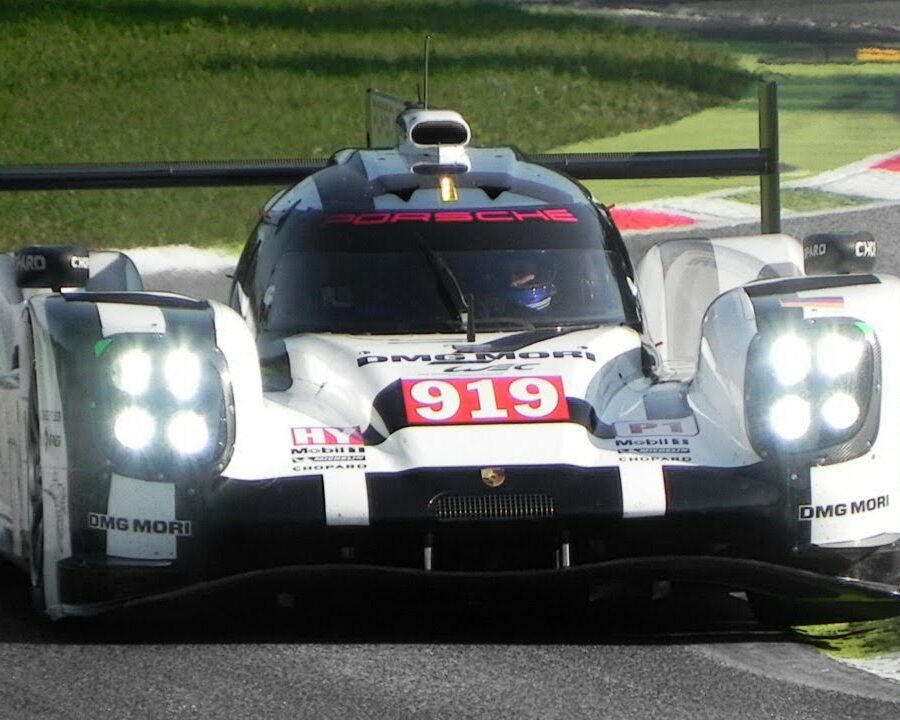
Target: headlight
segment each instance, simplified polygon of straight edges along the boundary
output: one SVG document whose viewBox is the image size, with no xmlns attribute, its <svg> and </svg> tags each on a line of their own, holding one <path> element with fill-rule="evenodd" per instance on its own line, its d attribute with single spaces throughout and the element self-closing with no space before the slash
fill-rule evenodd
<svg viewBox="0 0 900 720">
<path fill-rule="evenodd" d="M 846 460 L 864 453 L 874 440 L 878 428 L 880 360 L 879 347 L 874 332 L 867 324 L 844 318 L 792 322 L 788 327 L 768 326 L 753 339 L 748 354 L 745 391 L 747 428 L 753 448 L 762 456 L 780 453 L 807 455 L 810 461 L 825 463 Z"/>
<path fill-rule="evenodd" d="M 95 354 L 109 370 L 100 369 L 101 386 L 98 395 L 98 423 L 107 427 L 105 448 L 111 465 L 116 471 L 134 477 L 154 478 L 182 474 L 194 468 L 200 471 L 222 464 L 233 440 L 233 404 L 224 357 L 212 343 L 178 341 L 167 335 L 145 334 L 122 334 L 97 344 Z"/>
<path fill-rule="evenodd" d="M 837 392 L 826 398 L 822 404 L 821 411 L 822 417 L 829 426 L 836 430 L 845 430 L 853 426 L 858 420 L 860 416 L 860 406 L 853 396 L 845 392 Z"/>
<path fill-rule="evenodd" d="M 769 412 L 769 423 L 771 428 L 778 437 L 790 441 L 800 439 L 808 432 L 811 423 L 810 402 L 797 395 L 788 395 L 779 398 L 772 403 Z"/>
<path fill-rule="evenodd" d="M 187 401 L 193 398 L 201 387 L 203 370 L 200 359 L 197 354 L 185 348 L 179 348 L 168 352 L 164 362 L 164 375 L 167 387 L 174 397 L 181 401 Z"/>
<path fill-rule="evenodd" d="M 828 378 L 834 379 L 857 370 L 865 350 L 865 344 L 862 337 L 851 337 L 844 333 L 836 332 L 826 332 L 817 343 L 816 352 L 816 360 L 819 371 Z"/>
<path fill-rule="evenodd" d="M 199 414 L 193 411 L 182 411 L 175 414 L 169 422 L 167 430 L 168 443 L 179 453 L 183 455 L 195 455 L 201 452 L 208 446 L 210 435 L 206 420 Z"/>
<path fill-rule="evenodd" d="M 779 383 L 785 386 L 792 386 L 806 379 L 812 367 L 812 353 L 808 342 L 797 334 L 788 332 L 777 337 L 772 341 L 769 353 L 769 362 L 775 376 Z"/>
<path fill-rule="evenodd" d="M 133 396 L 139 396 L 143 394 L 149 389 L 152 371 L 152 363 L 150 355 L 146 352 L 138 348 L 133 348 L 119 354 L 112 365 L 112 376 L 115 386 L 124 393 Z"/>
<path fill-rule="evenodd" d="M 148 447 L 153 440 L 155 433 L 156 424 L 152 415 L 142 408 L 136 407 L 129 407 L 119 413 L 114 422 L 114 434 L 119 443 L 130 450 L 141 451 Z"/>
</svg>

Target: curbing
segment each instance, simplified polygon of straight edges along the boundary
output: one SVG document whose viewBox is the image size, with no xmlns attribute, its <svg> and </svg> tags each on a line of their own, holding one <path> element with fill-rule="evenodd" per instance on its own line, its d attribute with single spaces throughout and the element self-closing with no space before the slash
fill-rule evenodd
<svg viewBox="0 0 900 720">
<path fill-rule="evenodd" d="M 612 214 L 623 233 L 639 233 L 690 227 L 714 227 L 759 221 L 759 207 L 730 198 L 744 190 L 732 189 L 688 197 L 677 197 L 612 207 Z M 867 204 L 882 204 L 886 201 L 900 201 L 900 149 L 879 155 L 875 155 L 835 170 L 830 170 L 808 179 L 782 184 L 782 190 L 816 190 L 833 195 L 838 199 L 843 197 Z M 798 214 L 783 209 L 783 216 L 788 217 Z"/>
<path fill-rule="evenodd" d="M 677 197 L 613 207 L 612 214 L 623 233 L 638 233 L 690 227 L 715 227 L 760 221 L 758 206 L 730 199 L 745 189 L 730 189 L 689 197 Z M 866 204 L 880 204 L 886 201 L 900 201 L 900 148 L 891 152 L 873 156 L 849 165 L 803 180 L 782 184 L 782 190 L 800 189 L 820 191 L 840 198 L 845 197 Z M 797 214 L 783 208 L 783 217 L 790 217 Z"/>
</svg>

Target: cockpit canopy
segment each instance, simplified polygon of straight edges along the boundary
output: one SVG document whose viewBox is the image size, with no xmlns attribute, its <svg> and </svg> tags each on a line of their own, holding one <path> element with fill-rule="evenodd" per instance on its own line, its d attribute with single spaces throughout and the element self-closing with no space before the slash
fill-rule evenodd
<svg viewBox="0 0 900 720">
<path fill-rule="evenodd" d="M 258 330 L 267 335 L 283 336 L 304 332 L 369 333 L 442 333 L 464 331 L 471 312 L 477 332 L 594 324 L 636 324 L 635 300 L 625 281 L 622 259 L 607 243 L 604 226 L 595 208 L 584 203 L 576 205 L 510 207 L 475 210 L 374 211 L 359 213 L 330 213 L 313 210 L 290 212 L 266 243 L 283 249 L 268 271 L 257 274 L 254 290 L 257 301 Z"/>
</svg>

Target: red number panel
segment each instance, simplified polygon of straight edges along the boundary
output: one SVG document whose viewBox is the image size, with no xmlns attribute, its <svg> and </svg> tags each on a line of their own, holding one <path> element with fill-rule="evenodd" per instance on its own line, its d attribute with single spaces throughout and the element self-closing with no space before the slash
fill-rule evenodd
<svg viewBox="0 0 900 720">
<path fill-rule="evenodd" d="M 462 378 L 407 380 L 401 381 L 407 420 L 411 424 L 464 424 L 542 422 L 568 420 L 569 414 L 561 377 L 497 377 L 493 378 Z"/>
</svg>

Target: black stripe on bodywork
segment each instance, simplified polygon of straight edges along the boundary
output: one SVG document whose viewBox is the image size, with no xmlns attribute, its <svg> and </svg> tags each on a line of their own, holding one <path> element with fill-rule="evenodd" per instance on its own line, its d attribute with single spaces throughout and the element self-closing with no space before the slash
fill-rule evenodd
<svg viewBox="0 0 900 720">
<path fill-rule="evenodd" d="M 311 177 L 316 186 L 322 205 L 323 213 L 328 214 L 346 212 L 362 212 L 375 209 L 374 198 L 382 193 L 367 176 L 365 167 L 361 157 L 357 151 L 345 162 L 325 168 Z"/>
<path fill-rule="evenodd" d="M 491 196 L 498 197 L 503 191 L 508 191 L 531 198 L 537 199 L 548 204 L 564 204 L 573 202 L 573 192 L 577 188 L 560 188 L 550 184 L 543 180 L 536 181 L 509 173 L 497 172 L 470 172 L 455 176 L 458 187 L 483 189 Z"/>
<path fill-rule="evenodd" d="M 782 326 L 804 321 L 804 312 L 802 307 L 785 307 L 781 300 L 803 300 L 797 293 L 803 291 L 828 290 L 844 287 L 881 283 L 877 277 L 870 275 L 842 275 L 840 276 L 817 276 L 797 278 L 788 278 L 773 282 L 745 285 L 743 289 L 753 305 L 757 328 L 762 331 L 773 326 Z"/>
<path fill-rule="evenodd" d="M 809 527 L 798 526 L 796 518 L 798 505 L 809 495 L 809 472 L 800 470 L 793 472 L 780 463 L 761 462 L 752 465 L 732 468 L 708 467 L 668 466 L 663 469 L 667 502 L 666 517 L 682 521 L 683 540 L 694 539 L 708 545 L 716 541 L 743 543 L 743 551 L 759 557 L 773 556 L 784 557 L 798 547 L 809 546 Z"/>
<path fill-rule="evenodd" d="M 848 275 L 833 276 L 810 276 L 798 278 L 787 278 L 772 282 L 764 282 L 746 285 L 743 289 L 751 299 L 764 296 L 829 289 L 847 286 L 855 286 L 871 284 L 880 284 L 879 278 L 871 274 L 859 275 Z"/>
<path fill-rule="evenodd" d="M 62 397 L 62 408 L 42 407 L 42 433 L 51 432 L 50 418 L 61 411 L 67 447 L 70 472 L 68 492 L 69 514 L 73 553 L 106 555 L 106 533 L 90 530 L 87 525 L 88 512 L 107 513 L 111 475 L 104 468 L 104 456 L 99 447 L 97 433 L 91 431 L 83 420 L 83 406 L 90 401 L 90 389 L 96 387 L 94 363 L 84 360 L 93 356 L 93 344 L 103 336 L 96 305 L 86 302 L 69 302 L 64 297 L 53 297 L 45 303 L 47 323 L 56 356 L 56 370 Z"/>
<path fill-rule="evenodd" d="M 749 298 L 753 307 L 757 328 L 760 332 L 772 328 L 784 327 L 802 323 L 804 319 L 803 307 L 784 307 L 781 303 L 782 299 L 798 300 L 799 296 L 792 294 L 787 296 L 771 296 L 765 295 L 753 296 Z"/>
<path fill-rule="evenodd" d="M 575 332 L 596 328 L 597 324 L 588 326 L 558 327 L 539 328 L 512 334 L 481 343 L 452 345 L 455 353 L 496 353 L 517 351 L 534 344 Z"/>
<path fill-rule="evenodd" d="M 68 302 L 110 303 L 146 306 L 158 306 L 162 308 L 181 308 L 197 310 L 209 309 L 209 302 L 182 296 L 157 294 L 150 292 L 79 292 L 62 293 L 62 297 Z"/>
<path fill-rule="evenodd" d="M 482 481 L 482 467 L 422 468 L 399 473 L 367 473 L 370 522 L 431 521 L 435 519 L 434 502 L 445 496 L 483 497 L 545 495 L 553 496 L 557 516 L 568 519 L 582 517 L 620 519 L 623 513 L 621 486 L 618 468 L 586 468 L 562 465 L 508 465 L 503 467 L 506 479 L 501 487 L 490 488 Z"/>
<path fill-rule="evenodd" d="M 782 506 L 785 516 L 784 520 L 787 526 L 794 529 L 796 544 L 799 549 L 811 549 L 812 521 L 799 521 L 799 506 L 812 504 L 811 481 L 811 470 L 808 464 L 787 469 L 785 473 L 788 490 L 787 502 Z"/>
<path fill-rule="evenodd" d="M 757 515 L 760 520 L 758 545 L 778 546 L 783 552 L 810 547 L 811 522 L 798 522 L 799 506 L 811 504 L 810 466 L 799 465 L 791 466 L 781 462 L 761 462 L 752 465 L 732 468 L 673 466 L 664 466 L 664 474 L 668 516 L 710 517 L 716 514 L 726 515 L 733 511 Z"/>
<path fill-rule="evenodd" d="M 664 471 L 668 514 L 707 512 L 714 508 L 726 511 L 733 508 L 747 509 L 752 507 L 767 508 L 779 507 L 786 501 L 786 481 L 779 478 L 772 464 L 759 463 L 749 466 L 732 468 L 677 466 L 664 466 Z"/>
<path fill-rule="evenodd" d="M 278 528 L 285 529 L 301 525 L 305 527 L 325 527 L 325 505 L 322 475 L 271 478 L 263 481 L 246 481 L 221 478 L 202 489 L 205 509 L 213 534 L 220 533 L 224 535 L 256 532 Z"/>
</svg>

